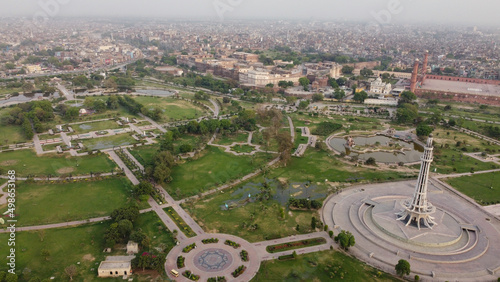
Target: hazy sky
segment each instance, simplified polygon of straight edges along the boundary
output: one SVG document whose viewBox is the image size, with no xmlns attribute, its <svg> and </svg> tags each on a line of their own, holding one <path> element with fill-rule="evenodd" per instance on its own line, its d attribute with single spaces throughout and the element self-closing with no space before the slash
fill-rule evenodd
<svg viewBox="0 0 500 282">
<path fill-rule="evenodd" d="M 442 23 L 476 25 L 495 25 L 500 27 L 500 20 L 498 16 L 500 9 L 500 0 L 479 0 L 475 1 L 467 0 L 0 0 L 0 16 L 15 16 L 20 15 L 31 17 L 44 14 L 50 17 L 83 16 L 126 17 L 132 16 L 143 17 L 161 17 L 168 19 L 216 20 L 233 19 L 252 19 L 256 18 L 275 19 L 304 19 L 374 21 L 394 23 L 413 22 Z"/>
</svg>

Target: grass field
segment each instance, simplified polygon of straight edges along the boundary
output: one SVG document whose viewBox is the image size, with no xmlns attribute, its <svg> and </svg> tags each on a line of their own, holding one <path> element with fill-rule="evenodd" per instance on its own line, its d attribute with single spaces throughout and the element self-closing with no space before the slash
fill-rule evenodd
<svg viewBox="0 0 500 282">
<path fill-rule="evenodd" d="M 146 165 L 152 162 L 154 156 L 157 152 L 159 148 L 159 144 L 152 144 L 154 145 L 139 146 L 135 148 L 129 148 L 130 153 L 143 165 Z"/>
<path fill-rule="evenodd" d="M 55 277 L 55 281 L 63 281 L 70 279 L 64 275 L 64 269 L 71 264 L 77 265 L 78 274 L 74 277 L 74 281 L 96 281 L 98 264 L 108 255 L 124 255 L 124 251 L 119 249 L 109 253 L 103 253 L 105 232 L 111 222 L 105 221 L 101 223 L 89 224 L 76 227 L 55 229 L 33 232 L 18 232 L 16 238 L 19 248 L 16 254 L 16 267 L 20 276 L 20 281 L 27 281 L 32 278 L 37 277 L 44 279 Z M 175 244 L 172 235 L 153 211 L 139 215 L 134 225 L 134 229 L 141 229 L 150 238 L 150 248 L 141 251 L 153 251 L 153 247 L 159 247 L 167 253 Z M 0 253 L 7 254 L 7 245 L 3 243 L 0 247 Z M 135 277 L 135 281 L 151 281 L 148 277 Z M 50 255 L 46 258 L 41 255 L 42 250 L 48 250 Z M 123 281 L 122 277 L 114 279 L 107 279 L 107 281 Z M 0 239 L 7 239 L 8 234 L 0 234 Z M 0 270 L 6 270 L 6 264 L 0 265 Z M 30 269 L 31 272 L 22 270 Z"/>
<path fill-rule="evenodd" d="M 283 281 L 287 282 L 296 281 L 312 281 L 316 282 L 323 281 L 402 281 L 388 274 L 380 272 L 376 269 L 365 264 L 352 257 L 336 251 L 324 251 L 315 253 L 297 256 L 295 260 L 282 261 L 274 260 L 262 262 L 258 274 L 251 280 L 252 282 Z"/>
<path fill-rule="evenodd" d="M 121 128 L 116 121 L 112 120 L 106 120 L 108 121 L 90 122 L 88 123 L 71 125 L 72 129 L 74 130 L 76 134 L 80 134 L 87 133 L 93 131 L 99 131 L 111 129 L 116 129 Z"/>
<path fill-rule="evenodd" d="M 215 140 L 214 144 L 225 145 L 230 145 L 234 142 L 240 142 L 242 143 L 247 142 L 248 136 L 249 134 L 246 132 L 239 132 L 234 134 L 220 135 L 221 134 L 218 135 L 216 140 Z"/>
<path fill-rule="evenodd" d="M 249 153 L 253 151 L 254 151 L 255 148 L 251 146 L 247 145 L 236 145 L 232 147 L 231 146 L 231 150 L 238 153 Z"/>
<path fill-rule="evenodd" d="M 62 184 L 50 183 L 41 184 L 33 183 L 17 183 L 17 190 L 16 201 L 18 205 L 16 212 L 18 216 L 18 226 L 24 226 L 37 225 L 61 222 L 80 220 L 108 215 L 115 209 L 124 206 L 129 200 L 131 185 L 125 178 L 113 178 L 99 181 L 88 181 L 61 183 Z M 5 205 L 2 208 L 2 212 L 6 210 Z"/>
<path fill-rule="evenodd" d="M 99 150 L 111 148 L 115 146 L 125 146 L 140 143 L 130 135 L 126 133 L 116 135 L 107 137 L 96 138 L 90 139 L 84 139 L 80 142 L 89 150 Z"/>
<path fill-rule="evenodd" d="M 73 279 L 77 281 L 92 281 L 96 279 L 97 273 L 98 263 L 105 259 L 106 254 L 102 252 L 104 245 L 104 236 L 105 231 L 109 226 L 110 222 L 91 224 L 70 228 L 52 229 L 35 232 L 18 232 L 16 238 L 16 273 L 22 277 L 19 281 L 28 281 L 35 277 L 42 279 L 48 279 L 55 276 L 55 281 L 61 281 L 70 280 L 64 274 L 64 269 L 71 265 L 77 265 L 78 274 Z M 0 249 L 1 254 L 8 254 L 7 244 L 1 244 Z M 0 234 L 1 240 L 7 240 L 9 234 Z M 42 250 L 47 250 L 50 255 L 46 257 L 42 256 Z M 0 270 L 7 270 L 6 264 L 1 264 Z M 76 262 L 80 262 L 79 266 Z"/>
<path fill-rule="evenodd" d="M 89 172 L 110 172 L 117 166 L 105 154 L 79 157 L 72 157 L 68 155 L 47 154 L 37 157 L 34 151 L 30 150 L 17 150 L 19 151 L 4 152 L 0 153 L 0 168 L 7 170 L 8 168 L 16 171 L 18 177 L 30 175 L 42 176 L 53 175 L 51 176 L 62 175 L 67 175 L 71 173 L 73 175 L 86 175 L 91 173 Z"/>
<path fill-rule="evenodd" d="M 202 108 L 192 104 L 189 102 L 177 99 L 170 98 L 158 97 L 137 96 L 133 98 L 147 108 L 151 110 L 157 107 L 163 110 L 164 116 L 164 121 L 184 120 L 197 118 L 204 115 L 205 111 Z"/>
<path fill-rule="evenodd" d="M 0 145 L 6 145 L 10 144 L 21 143 L 29 141 L 26 137 L 23 130 L 21 126 L 13 125 L 6 125 L 0 124 Z"/>
<path fill-rule="evenodd" d="M 448 178 L 446 182 L 461 192 L 474 199 L 481 205 L 489 205 L 496 204 L 500 203 L 500 172 L 492 172 L 494 173 L 475 174 L 475 175 L 459 177 L 455 178 Z"/>
<path fill-rule="evenodd" d="M 253 157 L 243 156 L 236 156 L 232 154 L 225 153 L 222 149 L 216 147 L 208 146 L 203 156 L 195 160 L 187 160 L 186 162 L 172 168 L 172 173 L 173 181 L 165 185 L 166 190 L 175 198 L 178 199 L 197 194 L 219 185 L 238 178 L 250 173 L 266 162 L 268 158 L 273 156 L 262 154 L 257 154 Z"/>
</svg>

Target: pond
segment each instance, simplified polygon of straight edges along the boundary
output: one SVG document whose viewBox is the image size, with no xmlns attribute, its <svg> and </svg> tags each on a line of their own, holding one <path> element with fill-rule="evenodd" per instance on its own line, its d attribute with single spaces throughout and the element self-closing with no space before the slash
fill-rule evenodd
<svg viewBox="0 0 500 282">
<path fill-rule="evenodd" d="M 325 198 L 328 194 L 321 192 L 318 186 L 309 182 L 294 182 L 283 185 L 279 181 L 272 179 L 266 179 L 266 183 L 270 189 L 272 199 L 278 201 L 283 206 L 285 206 L 290 198 L 301 199 L 309 198 L 311 200 L 321 199 Z M 264 185 L 263 183 L 248 183 L 236 190 L 231 194 L 232 200 L 227 201 L 225 204 L 232 208 L 242 206 L 249 202 L 255 202 Z M 224 204 L 219 207 L 223 210 L 227 209 Z"/>
<path fill-rule="evenodd" d="M 333 138 L 330 140 L 330 144 L 336 151 L 344 153 L 349 156 L 356 156 L 361 160 L 366 160 L 371 157 L 375 158 L 377 162 L 388 163 L 397 163 L 401 162 L 406 163 L 417 162 L 419 161 L 424 149 L 419 145 L 413 142 L 409 143 L 397 139 L 384 136 L 359 136 L 357 137 L 353 137 L 355 144 L 352 151 L 344 146 L 347 141 L 343 138 Z M 382 151 L 374 152 L 372 151 L 378 149 L 385 149 L 393 152 Z M 362 151 L 366 149 L 366 153 L 358 153 L 353 151 Z"/>
<path fill-rule="evenodd" d="M 139 89 L 141 90 L 136 90 L 137 93 L 148 94 L 148 95 L 159 96 L 171 96 L 175 94 L 174 92 L 165 90 L 155 90 Z"/>
</svg>

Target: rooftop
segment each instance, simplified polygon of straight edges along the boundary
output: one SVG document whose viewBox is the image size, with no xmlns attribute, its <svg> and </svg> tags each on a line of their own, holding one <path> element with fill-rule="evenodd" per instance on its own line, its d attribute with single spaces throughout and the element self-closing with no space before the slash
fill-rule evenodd
<svg viewBox="0 0 500 282">
<path fill-rule="evenodd" d="M 473 95 L 496 96 L 500 97 L 500 86 L 498 85 L 482 84 L 466 82 L 450 81 L 439 80 L 427 79 L 422 87 L 422 89 L 434 90 L 439 91 L 448 91 L 458 93 L 464 93 Z"/>
</svg>

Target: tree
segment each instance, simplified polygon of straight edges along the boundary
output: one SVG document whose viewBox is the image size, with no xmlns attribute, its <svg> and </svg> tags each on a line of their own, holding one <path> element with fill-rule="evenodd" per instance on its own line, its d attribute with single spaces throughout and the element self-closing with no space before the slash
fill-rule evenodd
<svg viewBox="0 0 500 282">
<path fill-rule="evenodd" d="M 103 100 L 97 99 L 95 100 L 94 100 L 92 104 L 92 108 L 97 112 L 99 113 L 103 112 L 106 108 L 107 107 L 106 103 Z"/>
<path fill-rule="evenodd" d="M 231 101 L 232 100 L 228 97 L 224 96 L 223 99 L 223 103 L 226 104 L 230 103 Z"/>
<path fill-rule="evenodd" d="M 110 89 L 117 89 L 118 85 L 116 81 L 114 79 L 110 78 L 109 78 L 105 80 L 103 84 L 105 88 Z"/>
<path fill-rule="evenodd" d="M 409 104 L 403 104 L 403 106 L 399 108 L 398 109 L 396 113 L 396 118 L 397 122 L 401 124 L 405 124 L 412 123 L 418 116 L 418 109 L 415 105 Z"/>
<path fill-rule="evenodd" d="M 334 78 L 329 78 L 328 81 L 329 85 L 333 88 L 338 88 L 339 86 L 337 82 Z"/>
<path fill-rule="evenodd" d="M 345 85 L 347 80 L 345 79 L 347 78 L 341 77 L 337 79 L 336 82 L 339 86 L 343 86 Z"/>
<path fill-rule="evenodd" d="M 321 93 L 315 93 L 317 94 L 313 94 L 312 99 L 313 102 L 323 101 L 324 97 L 325 96 Z"/>
<path fill-rule="evenodd" d="M 314 231 L 316 229 L 316 225 L 317 221 L 315 217 L 313 216 L 311 220 L 311 229 Z"/>
<path fill-rule="evenodd" d="M 30 93 L 35 89 L 33 84 L 29 82 L 25 82 L 22 86 L 22 89 L 24 93 Z"/>
<path fill-rule="evenodd" d="M 285 97 L 285 98 L 288 104 L 295 104 L 296 100 L 297 102 L 297 97 L 293 96 L 289 96 Z"/>
<path fill-rule="evenodd" d="M 401 275 L 402 277 L 405 275 L 409 275 L 410 273 L 410 263 L 407 261 L 403 259 L 400 259 L 395 267 L 395 269 L 398 275 Z"/>
<path fill-rule="evenodd" d="M 409 91 L 405 91 L 401 93 L 400 98 L 400 104 L 409 103 L 413 103 L 417 98 L 415 94 L 413 92 Z"/>
<path fill-rule="evenodd" d="M 366 166 L 367 165 L 375 166 L 376 165 L 376 161 L 375 158 L 371 157 L 369 158 L 365 161 Z"/>
<path fill-rule="evenodd" d="M 306 77 L 303 77 L 299 78 L 299 83 L 302 87 L 303 85 L 304 91 L 308 91 L 308 87 L 310 83 L 310 80 Z"/>
<path fill-rule="evenodd" d="M 152 184 L 146 181 L 141 181 L 138 185 L 134 186 L 134 192 L 137 196 L 146 195 L 150 195 L 154 190 Z"/>
<path fill-rule="evenodd" d="M 70 280 L 71 282 L 73 278 L 77 273 L 77 269 L 75 265 L 71 265 L 67 267 L 66 267 L 64 271 L 66 275 L 70 278 Z"/>
<path fill-rule="evenodd" d="M 160 183 L 164 183 L 169 181 L 170 180 L 171 172 L 170 168 L 169 168 L 164 164 L 163 163 L 158 165 L 154 168 L 153 176 L 155 180 L 156 181 Z"/>
<path fill-rule="evenodd" d="M 126 207 L 116 209 L 111 213 L 111 217 L 113 221 L 118 222 L 124 219 L 126 219 L 132 222 L 134 222 L 138 216 L 139 214 L 139 209 L 137 205 L 135 204 L 131 204 Z"/>
<path fill-rule="evenodd" d="M 84 75 L 80 75 L 76 77 L 72 80 L 74 86 L 84 86 L 89 82 L 87 77 Z"/>
<path fill-rule="evenodd" d="M 433 129 L 433 128 L 426 124 L 422 123 L 421 123 L 417 126 L 416 131 L 417 135 L 420 136 L 428 136 L 432 133 Z"/>
<path fill-rule="evenodd" d="M 368 69 L 366 67 L 364 68 L 360 71 L 360 75 L 366 77 L 371 76 L 375 75 L 374 74 L 372 70 Z"/>
<path fill-rule="evenodd" d="M 448 125 L 452 127 L 453 127 L 457 124 L 456 123 L 455 119 L 451 119 L 448 121 Z"/>
<path fill-rule="evenodd" d="M 64 116 L 65 118 L 69 120 L 74 120 L 75 118 L 79 116 L 79 109 L 75 107 L 70 107 L 65 111 Z"/>
<path fill-rule="evenodd" d="M 345 91 L 340 89 L 341 88 L 336 88 L 334 92 L 334 98 L 340 101 L 342 101 L 345 97 L 346 96 Z"/>
<path fill-rule="evenodd" d="M 348 65 L 344 65 L 346 66 L 343 66 L 341 70 L 343 74 L 352 74 L 354 70 L 354 67 Z"/>
<path fill-rule="evenodd" d="M 343 249 L 348 250 L 348 248 L 354 246 L 355 244 L 355 240 L 353 235 L 348 231 L 343 230 L 334 238 L 337 243 L 338 241 L 340 245 Z"/>
<path fill-rule="evenodd" d="M 11 70 L 15 68 L 15 64 L 11 63 L 7 63 L 4 65 L 6 69 Z"/>
<path fill-rule="evenodd" d="M 365 102 L 363 101 L 368 98 L 368 94 L 364 91 L 360 91 L 360 92 L 355 93 L 353 99 L 354 100 L 357 102 L 361 103 Z"/>
<path fill-rule="evenodd" d="M 114 95 L 113 96 L 109 96 L 106 102 L 106 105 L 108 109 L 117 109 L 119 104 L 118 101 L 118 97 Z"/>
<path fill-rule="evenodd" d="M 277 138 L 278 146 L 280 154 L 280 158 L 284 165 L 285 167 L 287 164 L 291 157 L 291 151 L 293 148 L 294 144 L 291 139 L 290 135 L 286 132 L 281 132 L 275 137 Z"/>
<path fill-rule="evenodd" d="M 304 100 L 300 102 L 298 106 L 299 109 L 303 109 L 307 108 L 308 104 L 309 106 L 309 102 L 308 100 Z"/>
</svg>

